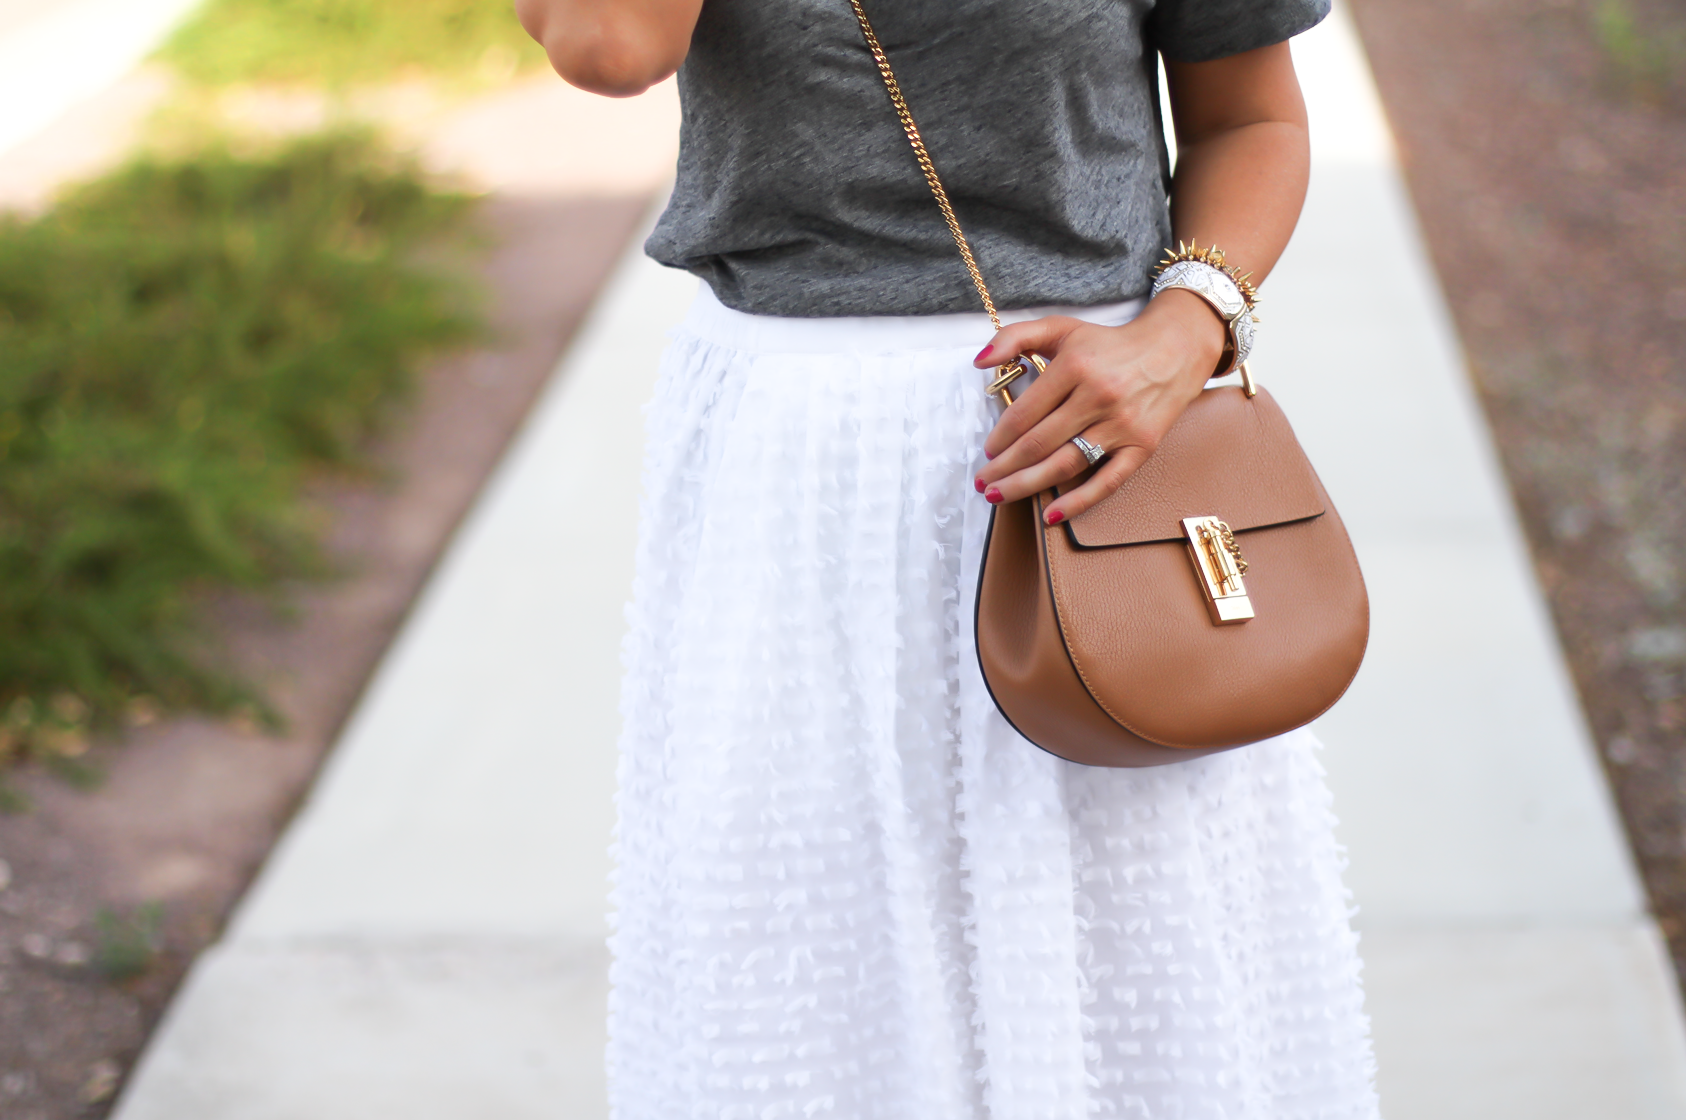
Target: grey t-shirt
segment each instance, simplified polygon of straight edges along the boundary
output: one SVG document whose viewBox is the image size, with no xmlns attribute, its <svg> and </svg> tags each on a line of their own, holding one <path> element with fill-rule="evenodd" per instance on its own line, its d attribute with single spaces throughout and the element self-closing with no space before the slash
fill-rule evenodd
<svg viewBox="0 0 1686 1120">
<path fill-rule="evenodd" d="M 1206 61 L 1282 41 L 1320 21 L 1330 0 L 864 0 L 998 306 L 1105 304 L 1145 293 L 1153 265 L 1171 236 L 1165 193 L 1166 154 L 1158 110 L 1155 50 L 1176 61 Z M 655 260 L 702 276 L 726 306 L 755 313 L 790 316 L 903 315 L 979 310 L 978 299 L 901 129 L 847 0 L 706 0 L 678 80 L 684 113 L 675 193 L 645 247 Z"/>
</svg>

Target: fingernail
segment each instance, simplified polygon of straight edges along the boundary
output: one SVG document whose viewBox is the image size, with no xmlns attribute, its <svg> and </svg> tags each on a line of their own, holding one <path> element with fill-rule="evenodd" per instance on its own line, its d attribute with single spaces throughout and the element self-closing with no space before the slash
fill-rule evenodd
<svg viewBox="0 0 1686 1120">
<path fill-rule="evenodd" d="M 1000 503 L 1003 499 L 1000 491 L 995 487 L 991 486 L 985 492 L 986 500 L 993 504 Z"/>
<path fill-rule="evenodd" d="M 1046 516 L 1047 525 L 1057 525 L 1066 518 L 1062 511 L 1056 509 L 1048 512 Z"/>
<path fill-rule="evenodd" d="M 994 349 L 993 344 L 984 347 L 977 355 L 974 360 L 974 364 L 983 362 Z"/>
<path fill-rule="evenodd" d="M 985 482 L 980 478 L 975 478 L 974 482 L 977 492 L 982 493 L 985 489 Z"/>
</svg>

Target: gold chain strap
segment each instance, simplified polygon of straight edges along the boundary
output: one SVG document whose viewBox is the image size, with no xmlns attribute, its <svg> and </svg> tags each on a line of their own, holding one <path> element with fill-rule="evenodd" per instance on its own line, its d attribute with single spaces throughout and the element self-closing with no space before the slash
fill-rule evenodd
<svg viewBox="0 0 1686 1120">
<path fill-rule="evenodd" d="M 963 232 L 888 60 L 887 56 L 866 15 L 860 0 L 849 0 L 869 49 L 874 58 L 898 117 L 912 147 L 920 167 L 992 323 L 997 331 L 1002 328 L 995 306 L 974 258 L 970 245 Z"/>
</svg>

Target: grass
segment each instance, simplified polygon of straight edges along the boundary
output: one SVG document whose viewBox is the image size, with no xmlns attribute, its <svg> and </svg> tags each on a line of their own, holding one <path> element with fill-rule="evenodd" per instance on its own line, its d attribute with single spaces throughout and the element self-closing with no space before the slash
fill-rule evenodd
<svg viewBox="0 0 1686 1120">
<path fill-rule="evenodd" d="M 78 774 L 90 732 L 133 715 L 180 707 L 268 712 L 255 692 L 224 668 L 195 607 L 208 589 L 266 589 L 326 570 L 303 487 L 321 472 L 360 469 L 369 438 L 395 417 L 425 356 L 476 336 L 476 319 L 463 284 L 422 263 L 424 252 L 462 237 L 469 209 L 466 198 L 436 191 L 367 134 L 338 133 L 299 140 L 267 153 L 242 154 L 219 142 L 187 157 L 141 159 L 73 191 L 49 212 L 34 219 L 0 218 L 0 634 L 0 762 L 32 754 Z"/>
<path fill-rule="evenodd" d="M 0 815 L 18 815 L 28 812 L 32 807 L 32 803 L 28 797 L 5 781 L 4 775 L 0 773 Z"/>
<path fill-rule="evenodd" d="M 163 47 L 160 57 L 193 82 L 213 86 L 243 83 L 298 84 L 334 87 L 385 82 L 411 74 L 471 83 L 502 81 L 520 69 L 543 66 L 544 53 L 526 36 L 515 17 L 510 0 L 252 0 L 209 0 Z"/>
<path fill-rule="evenodd" d="M 1661 29 L 1643 26 L 1625 0 L 1602 0 L 1593 13 L 1593 28 L 1601 49 L 1620 81 L 1637 95 L 1648 100 L 1661 101 L 1683 68 L 1682 64 L 1686 57 L 1686 38 L 1678 28 Z"/>
<path fill-rule="evenodd" d="M 108 980 L 119 982 L 135 978 L 147 972 L 157 960 L 160 950 L 162 909 L 157 903 L 149 903 L 125 915 L 105 908 L 96 914 L 96 932 L 93 965 Z"/>
</svg>

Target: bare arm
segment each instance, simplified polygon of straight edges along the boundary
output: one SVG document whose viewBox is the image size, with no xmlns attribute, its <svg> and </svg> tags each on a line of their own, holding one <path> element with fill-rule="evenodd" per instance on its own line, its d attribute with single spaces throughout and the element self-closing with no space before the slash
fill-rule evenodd
<svg viewBox="0 0 1686 1120">
<path fill-rule="evenodd" d="M 703 0 L 515 0 L 515 12 L 526 31 L 544 47 L 555 70 L 569 83 L 587 91 L 613 97 L 635 96 L 674 73 L 684 60 Z"/>
<path fill-rule="evenodd" d="M 1305 199 L 1309 169 L 1309 144 L 1306 113 L 1287 43 L 1208 63 L 1168 63 L 1166 69 L 1179 152 L 1171 202 L 1174 233 L 1178 239 L 1220 244 L 1230 262 L 1259 282 L 1269 273 L 1289 241 Z"/>
<path fill-rule="evenodd" d="M 1088 482 L 1048 506 L 1049 523 L 1077 516 L 1120 486 L 1147 458 L 1203 386 L 1220 357 L 1227 334 L 1209 305 L 1190 293 L 1172 290 L 1154 299 L 1137 319 L 1121 327 L 1103 327 L 1060 316 L 1005 327 L 978 358 L 978 366 L 993 366 L 1030 349 L 1049 357 L 1050 368 L 1005 412 L 984 445 L 990 460 L 976 480 L 991 501 L 1014 501 L 1077 476 L 1087 465 L 1071 439 L 1080 434 L 1110 453 Z M 1230 264 L 1262 281 L 1284 250 L 1303 206 L 1310 167 L 1305 109 L 1286 42 L 1206 64 L 1168 63 L 1167 74 L 1180 153 L 1171 195 L 1174 236 L 1222 247 Z"/>
</svg>

